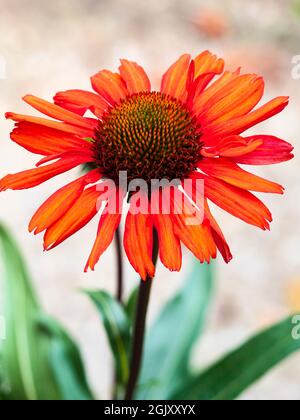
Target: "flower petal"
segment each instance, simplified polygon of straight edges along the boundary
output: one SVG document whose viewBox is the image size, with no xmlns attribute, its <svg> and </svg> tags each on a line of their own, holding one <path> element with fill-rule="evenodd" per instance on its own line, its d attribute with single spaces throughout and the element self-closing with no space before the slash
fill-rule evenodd
<svg viewBox="0 0 300 420">
<path fill-rule="evenodd" d="M 121 214 L 111 214 L 107 213 L 101 216 L 98 231 L 97 237 L 92 250 L 85 268 L 85 272 L 87 272 L 89 268 L 94 271 L 96 265 L 98 262 L 101 256 L 109 246 L 113 240 L 116 231 L 120 223 L 121 219 Z"/>
<path fill-rule="evenodd" d="M 219 58 L 208 51 L 204 51 L 204 52 L 200 54 L 193 60 L 194 64 L 194 90 L 193 97 L 198 97 L 204 90 L 211 81 L 217 74 L 221 74 L 224 69 L 224 60 Z"/>
<path fill-rule="evenodd" d="M 173 210 L 174 206 L 172 202 L 174 200 L 172 188 L 166 188 L 166 190 L 160 190 L 158 189 L 152 192 L 151 199 L 151 211 L 153 224 L 158 234 L 160 259 L 167 268 L 173 271 L 179 271 L 182 264 L 182 254 L 180 241 L 174 232 L 173 220 L 170 214 Z M 176 189 L 176 193 L 183 195 L 180 191 Z"/>
<path fill-rule="evenodd" d="M 193 181 L 192 186 L 192 192 L 185 189 L 185 182 L 182 183 L 182 187 L 187 195 L 191 196 L 192 200 L 203 213 L 205 219 L 207 219 L 210 225 L 211 233 L 215 243 L 223 258 L 226 263 L 230 262 L 232 258 L 232 254 L 224 236 L 219 226 L 211 213 L 208 205 L 207 200 L 204 195 L 203 184 L 203 180 L 200 178 L 192 177 L 191 180 Z M 197 180 L 201 181 L 198 185 Z"/>
<path fill-rule="evenodd" d="M 192 226 L 187 225 L 185 221 L 185 217 L 182 215 L 173 215 L 174 227 L 174 231 L 176 235 L 184 244 L 195 256 L 201 262 L 210 262 L 211 258 L 216 258 L 216 248 L 211 232 L 209 222 L 206 220 L 202 225 Z"/>
<path fill-rule="evenodd" d="M 233 258 L 228 244 L 227 243 L 225 238 L 218 224 L 212 214 L 210 210 L 206 199 L 205 201 L 205 214 L 210 223 L 211 231 L 215 243 L 223 258 L 226 263 L 229 263 L 232 259 Z"/>
<path fill-rule="evenodd" d="M 124 237 L 124 248 L 129 261 L 133 267 L 145 282 L 148 276 L 153 279 L 155 273 L 155 268 L 152 259 L 153 229 L 150 215 L 146 215 L 139 213 L 134 215 L 129 209 L 126 219 Z"/>
<path fill-rule="evenodd" d="M 32 188 L 39 185 L 44 182 L 58 175 L 68 171 L 76 167 L 77 166 L 86 162 L 86 157 L 79 154 L 75 156 L 74 154 L 67 158 L 67 157 L 51 164 L 41 167 L 23 171 L 15 174 L 10 174 L 6 176 L 0 180 L 0 192 L 8 189 L 19 190 L 25 189 Z"/>
<path fill-rule="evenodd" d="M 59 106 L 32 95 L 26 95 L 23 99 L 24 101 L 40 112 L 50 117 L 70 124 L 89 129 L 94 129 L 92 128 L 96 126 L 97 120 L 93 123 L 91 119 L 87 119 L 73 112 L 67 110 Z"/>
<path fill-rule="evenodd" d="M 83 149 L 83 148 L 80 150 L 72 150 L 65 152 L 60 153 L 47 156 L 43 158 L 39 161 L 37 162 L 36 167 L 39 167 L 43 165 L 52 161 L 58 160 L 69 159 L 73 158 L 76 159 L 80 158 L 80 162 L 86 163 L 91 162 L 94 160 L 94 154 L 92 150 L 90 149 Z"/>
<path fill-rule="evenodd" d="M 226 211 L 235 216 L 248 223 L 258 227 L 264 230 L 269 229 L 269 224 L 272 220 L 272 215 L 266 206 L 256 197 L 248 191 L 235 187 L 215 178 L 209 177 L 199 173 L 193 173 L 191 176 L 192 179 L 197 179 L 204 180 L 205 186 L 205 196 L 215 204 Z"/>
<path fill-rule="evenodd" d="M 293 158 L 294 156 L 292 152 L 294 148 L 291 144 L 283 140 L 273 136 L 263 135 L 257 135 L 245 138 L 249 142 L 253 142 L 260 141 L 261 145 L 253 151 L 250 152 L 241 156 L 237 156 L 234 158 L 235 162 L 242 164 L 257 165 L 265 165 L 274 164 L 287 161 Z"/>
<path fill-rule="evenodd" d="M 85 226 L 98 213 L 99 201 L 101 198 L 101 192 L 98 191 L 97 186 L 93 186 L 88 188 L 79 196 L 72 207 L 55 223 L 46 230 L 44 237 L 44 249 L 49 250 L 54 248 Z"/>
<path fill-rule="evenodd" d="M 213 74 L 220 74 L 223 72 L 224 66 L 225 64 L 223 59 L 219 58 L 215 55 L 214 55 L 209 51 L 205 51 L 200 54 L 194 59 L 195 65 L 195 78 L 196 78 L 204 74 L 210 73 Z"/>
<path fill-rule="evenodd" d="M 11 140 L 32 153 L 38 154 L 46 156 L 65 152 L 71 150 L 83 150 L 91 148 L 91 143 L 88 142 L 71 134 L 58 130 L 44 126 L 26 122 L 19 122 L 10 134 Z"/>
<path fill-rule="evenodd" d="M 226 87 L 229 83 L 236 79 L 239 75 L 239 71 L 233 72 L 225 71 L 222 76 L 210 85 L 207 89 L 203 90 L 201 85 L 197 88 L 195 96 L 194 111 L 196 115 L 200 112 L 205 108 L 208 102 L 222 91 L 222 89 Z"/>
<path fill-rule="evenodd" d="M 161 88 L 161 92 L 183 101 L 186 99 L 187 93 L 186 86 L 187 84 L 188 74 L 191 57 L 188 53 L 180 57 L 167 71 L 164 75 L 162 79 Z"/>
<path fill-rule="evenodd" d="M 174 206 L 171 215 L 174 225 L 174 233 L 195 256 L 202 262 L 210 262 L 211 258 L 216 258 L 217 250 L 212 235 L 209 222 L 205 217 L 202 221 L 195 212 L 195 208 L 185 200 L 176 192 L 171 198 Z M 192 215 L 199 220 L 194 224 L 190 224 L 191 216 Z"/>
<path fill-rule="evenodd" d="M 88 91 L 80 90 L 69 90 L 57 93 L 54 98 L 54 102 L 61 107 L 73 112 L 82 116 L 89 110 L 93 113 L 99 118 L 101 118 L 103 114 L 109 107 L 108 103 L 98 95 L 94 93 Z"/>
<path fill-rule="evenodd" d="M 174 232 L 173 221 L 170 215 L 164 214 L 157 215 L 152 215 L 153 222 L 158 234 L 159 244 L 160 259 L 163 264 L 167 268 L 172 271 L 180 271 L 182 264 L 182 256 L 180 240 L 176 236 Z"/>
<path fill-rule="evenodd" d="M 216 124 L 214 122 L 206 127 L 205 130 L 203 141 L 205 141 L 205 137 L 215 136 L 222 136 L 237 135 L 248 129 L 253 126 L 263 121 L 272 117 L 280 112 L 288 105 L 289 99 L 288 97 L 277 97 L 261 107 L 255 110 L 250 113 L 234 119 L 227 121 L 223 121 Z"/>
<path fill-rule="evenodd" d="M 137 64 L 137 63 L 122 59 L 121 61 L 121 65 L 119 68 L 121 76 L 125 82 L 128 90 L 129 94 L 132 94 L 142 92 L 149 92 L 151 89 L 151 84 L 149 79 L 146 73 L 142 67 Z"/>
<path fill-rule="evenodd" d="M 198 115 L 198 118 L 202 126 L 206 126 L 213 123 L 215 124 L 228 121 L 234 118 L 243 116 L 252 110 L 262 98 L 264 90 L 264 84 L 263 79 L 252 74 L 245 74 L 237 77 L 225 86 L 207 102 Z"/>
<path fill-rule="evenodd" d="M 109 103 L 113 106 L 117 103 L 119 103 L 121 99 L 125 99 L 128 94 L 128 91 L 126 87 L 125 83 L 121 77 L 118 73 L 113 73 L 107 70 L 102 70 L 94 76 L 91 79 L 92 86 L 95 91 Z"/>
<path fill-rule="evenodd" d="M 89 138 L 94 136 L 94 130 L 92 127 L 88 128 L 84 128 L 70 124 L 65 123 L 37 117 L 19 114 L 9 112 L 5 114 L 6 118 L 12 120 L 16 122 L 26 122 L 41 126 L 52 128 L 63 132 L 76 135 L 83 138 Z"/>
<path fill-rule="evenodd" d="M 29 225 L 29 231 L 38 234 L 48 228 L 60 219 L 74 204 L 81 195 L 86 185 L 96 182 L 100 179 L 101 175 L 98 170 L 94 170 L 80 178 L 63 187 L 46 200 L 33 216 Z"/>
<path fill-rule="evenodd" d="M 283 187 L 276 183 L 272 182 L 243 170 L 236 164 L 232 160 L 225 158 L 206 158 L 199 162 L 198 167 L 209 176 L 217 178 L 242 189 L 261 192 L 270 193 L 274 193 L 283 194 Z"/>
<path fill-rule="evenodd" d="M 241 156 L 252 152 L 262 145 L 263 141 L 259 138 L 255 139 L 247 139 L 240 136 L 229 136 L 218 140 L 215 145 L 209 146 L 204 146 L 200 153 L 205 157 L 228 157 L 233 158 Z"/>
</svg>

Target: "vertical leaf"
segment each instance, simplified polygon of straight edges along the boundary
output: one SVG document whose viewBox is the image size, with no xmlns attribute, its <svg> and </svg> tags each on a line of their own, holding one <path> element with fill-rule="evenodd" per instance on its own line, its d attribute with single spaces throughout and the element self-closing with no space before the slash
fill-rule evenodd
<svg viewBox="0 0 300 420">
<path fill-rule="evenodd" d="M 0 273 L 3 287 L 4 316 L 6 323 L 7 338 L 2 342 L 1 353 L 4 379 L 9 385 L 12 397 L 17 400 L 55 400 L 60 398 L 53 375 L 48 362 L 48 354 L 49 342 L 48 337 L 41 336 L 36 321 L 40 313 L 40 308 L 31 286 L 28 274 L 18 248 L 3 226 L 0 225 Z"/>
<path fill-rule="evenodd" d="M 127 315 L 131 326 L 133 325 L 135 319 L 136 309 L 139 291 L 139 290 L 138 286 L 137 288 L 134 288 L 129 296 L 127 301 L 125 305 L 125 311 Z"/>
<path fill-rule="evenodd" d="M 0 399 L 23 400 L 87 400 L 93 398 L 88 387 L 79 350 L 74 342 L 57 322 L 44 314 L 33 291 L 29 277 L 19 250 L 13 240 L 4 228 L 0 224 L 0 272 L 3 285 L 4 316 L 6 323 L 6 338 L 2 343 L 0 350 Z"/>
<path fill-rule="evenodd" d="M 106 292 L 102 291 L 86 291 L 87 295 L 90 297 L 97 308 L 101 317 L 113 353 L 117 375 L 118 383 L 124 385 L 127 383 L 129 371 L 128 351 L 130 343 L 130 323 L 123 307 L 110 295 Z"/>
</svg>

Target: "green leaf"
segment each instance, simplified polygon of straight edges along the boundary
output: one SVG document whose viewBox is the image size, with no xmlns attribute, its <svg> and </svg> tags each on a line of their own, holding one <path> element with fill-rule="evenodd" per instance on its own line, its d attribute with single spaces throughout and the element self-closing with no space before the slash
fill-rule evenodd
<svg viewBox="0 0 300 420">
<path fill-rule="evenodd" d="M 81 355 L 77 346 L 70 336 L 66 333 L 56 321 L 51 318 L 43 317 L 40 321 L 43 331 L 50 337 L 50 352 L 49 356 L 51 365 L 63 400 L 70 400 L 74 401 L 81 400 L 94 400 L 93 396 L 88 385 Z"/>
<path fill-rule="evenodd" d="M 173 394 L 172 399 L 197 400 L 233 400 L 240 396 L 244 391 L 280 362 L 295 351 L 300 350 L 300 339 L 293 338 L 292 331 L 294 327 L 292 318 L 288 318 L 282 322 L 270 328 L 259 334 L 208 369 L 188 382 L 179 390 Z"/>
<path fill-rule="evenodd" d="M 49 338 L 41 335 L 36 321 L 40 315 L 41 311 L 31 285 L 28 274 L 18 248 L 4 227 L 0 225 L 0 277 L 3 287 L 4 318 L 6 323 L 7 338 L 1 344 L 1 356 L 3 368 L 3 379 L 9 386 L 11 398 L 17 400 L 59 400 L 59 393 L 48 360 Z"/>
<path fill-rule="evenodd" d="M 124 308 L 127 315 L 128 316 L 131 327 L 132 327 L 135 319 L 137 302 L 138 298 L 139 290 L 138 286 L 137 288 L 134 288 L 129 296 Z"/>
<path fill-rule="evenodd" d="M 6 230 L 0 224 L 0 271 L 3 284 L 4 317 L 6 321 L 6 338 L 2 343 L 0 351 L 0 398 L 18 400 L 82 400 L 93 399 L 87 384 L 80 353 L 73 341 L 58 323 L 43 313 L 34 293 L 28 274 L 18 248 Z"/>
<path fill-rule="evenodd" d="M 118 383 L 124 385 L 127 383 L 129 372 L 129 361 L 130 331 L 130 323 L 123 307 L 109 294 L 103 291 L 85 291 L 96 306 L 103 322 L 114 358 Z"/>
<path fill-rule="evenodd" d="M 1 352 L 0 355 L 0 400 L 8 400 L 9 398 L 9 391 L 8 386 L 4 378 L 3 367 L 3 362 L 1 358 Z M 1 337 L 0 339 L 1 341 Z"/>
<path fill-rule="evenodd" d="M 183 287 L 175 297 L 171 299 L 163 309 L 158 318 L 150 330 L 146 337 L 145 350 L 139 389 L 136 395 L 136 399 L 168 399 L 174 388 L 179 384 L 176 382 L 188 376 L 190 355 L 194 345 L 201 333 L 203 328 L 212 291 L 212 266 L 208 265 L 202 265 L 198 262 L 196 262 L 191 273 Z"/>
</svg>

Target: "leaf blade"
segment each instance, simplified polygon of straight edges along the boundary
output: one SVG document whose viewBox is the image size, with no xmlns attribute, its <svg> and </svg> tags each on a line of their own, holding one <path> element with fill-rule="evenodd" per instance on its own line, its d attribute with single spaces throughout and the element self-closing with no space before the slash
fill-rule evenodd
<svg viewBox="0 0 300 420">
<path fill-rule="evenodd" d="M 248 388 L 281 361 L 291 354 L 300 349 L 300 340 L 295 340 L 292 336 L 292 319 L 291 317 L 255 336 L 246 343 L 223 358 L 201 374 L 195 377 L 182 388 L 173 394 L 172 399 L 201 400 L 232 400 L 237 398 Z"/>
<path fill-rule="evenodd" d="M 5 321 L 6 338 L 2 342 L 0 350 L 0 393 L 2 399 L 23 400 L 52 400 L 77 399 L 93 399 L 89 391 L 79 350 L 74 342 L 57 322 L 45 314 L 39 304 L 35 294 L 21 254 L 13 239 L 4 227 L 0 224 L 0 271 L 4 286 Z M 64 388 L 66 374 L 68 378 L 69 389 Z"/>
<path fill-rule="evenodd" d="M 12 398 L 20 400 L 31 400 L 46 399 L 55 400 L 59 398 L 54 378 L 47 362 L 47 338 L 38 338 L 38 331 L 36 320 L 41 311 L 32 287 L 29 276 L 19 249 L 10 235 L 4 227 L 0 224 L 0 271 L 3 284 L 4 310 L 4 317 L 6 322 L 7 338 L 2 342 L 1 353 L 3 364 L 3 374 L 9 385 Z"/>
<path fill-rule="evenodd" d="M 130 325 L 129 320 L 122 306 L 108 293 L 104 291 L 84 291 L 91 299 L 98 310 L 104 326 L 113 354 L 116 368 L 118 383 L 122 385 L 126 385 L 129 375 L 129 356 L 130 334 Z"/>
<path fill-rule="evenodd" d="M 94 398 L 88 384 L 81 355 L 79 350 L 75 342 L 55 320 L 49 317 L 43 317 L 40 321 L 41 326 L 45 334 L 49 335 L 50 341 L 49 360 L 51 365 L 63 400 L 72 401 L 89 401 L 94 400 Z"/>
</svg>

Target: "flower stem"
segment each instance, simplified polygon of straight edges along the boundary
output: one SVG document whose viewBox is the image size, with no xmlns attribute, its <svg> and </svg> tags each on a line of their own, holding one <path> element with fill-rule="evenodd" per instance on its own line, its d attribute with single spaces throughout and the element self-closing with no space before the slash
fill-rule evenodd
<svg viewBox="0 0 300 420">
<path fill-rule="evenodd" d="M 121 304 L 123 304 L 123 269 L 122 246 L 122 239 L 120 226 L 116 229 L 115 238 L 116 259 L 117 267 L 117 280 L 116 297 L 117 301 Z M 113 400 L 118 399 L 118 381 L 117 372 L 114 372 L 113 385 L 112 392 Z"/>
<path fill-rule="evenodd" d="M 125 400 L 132 400 L 133 398 L 136 387 L 139 377 L 142 361 L 144 343 L 147 312 L 149 301 L 152 284 L 152 279 L 148 275 L 146 281 L 141 280 L 140 285 L 135 320 L 133 334 L 132 356 L 131 361 L 129 380 L 125 396 Z M 153 233 L 153 250 L 152 257 L 154 265 L 156 265 L 158 254 L 158 239 L 156 230 L 154 228 Z"/>
<path fill-rule="evenodd" d="M 116 297 L 119 302 L 122 303 L 123 297 L 123 269 L 122 248 L 122 244 L 120 227 L 116 230 L 115 239 L 116 248 L 117 262 L 117 290 Z"/>
</svg>

